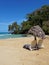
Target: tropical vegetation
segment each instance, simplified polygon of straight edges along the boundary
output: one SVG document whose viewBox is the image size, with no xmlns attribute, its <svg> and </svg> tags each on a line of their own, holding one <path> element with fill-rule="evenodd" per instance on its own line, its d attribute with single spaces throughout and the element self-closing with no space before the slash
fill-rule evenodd
<svg viewBox="0 0 49 65">
<path fill-rule="evenodd" d="M 23 21 L 20 26 L 19 24 L 18 26 L 17 22 L 15 22 L 8 26 L 8 30 L 10 33 L 17 34 L 21 34 L 19 33 L 23 34 L 27 33 L 30 28 L 35 25 L 39 25 L 45 32 L 47 34 L 49 34 L 49 5 L 45 5 L 40 8 L 36 10 L 31 13 L 27 14 L 26 19 L 26 21 Z"/>
</svg>

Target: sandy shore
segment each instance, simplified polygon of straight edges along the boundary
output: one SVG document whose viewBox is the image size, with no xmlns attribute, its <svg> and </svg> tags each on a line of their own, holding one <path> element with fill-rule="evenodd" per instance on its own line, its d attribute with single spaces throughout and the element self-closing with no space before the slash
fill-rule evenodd
<svg viewBox="0 0 49 65">
<path fill-rule="evenodd" d="M 8 39 L 0 40 L 0 65 L 49 65 L 49 37 L 48 37 L 43 41 L 44 47 L 45 45 L 44 49 L 37 50 L 35 51 L 31 51 L 24 49 L 23 50 L 23 45 L 27 43 L 31 43 L 33 41 L 33 37 L 24 37 L 26 38 L 22 38 Z"/>
</svg>

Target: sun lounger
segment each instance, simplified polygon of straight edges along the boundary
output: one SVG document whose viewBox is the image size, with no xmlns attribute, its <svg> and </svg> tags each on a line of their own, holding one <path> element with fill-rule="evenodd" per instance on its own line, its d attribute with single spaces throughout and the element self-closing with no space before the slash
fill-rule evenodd
<svg viewBox="0 0 49 65">
<path fill-rule="evenodd" d="M 38 42 L 38 47 L 39 49 L 44 48 L 44 45 L 41 43 L 43 43 L 43 39 L 40 39 Z"/>
</svg>

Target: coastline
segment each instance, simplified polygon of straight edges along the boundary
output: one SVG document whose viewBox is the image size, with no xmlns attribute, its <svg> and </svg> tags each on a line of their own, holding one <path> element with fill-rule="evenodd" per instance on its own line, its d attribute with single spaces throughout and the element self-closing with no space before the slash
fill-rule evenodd
<svg viewBox="0 0 49 65">
<path fill-rule="evenodd" d="M 49 65 L 49 38 L 47 38 L 43 41 L 44 47 L 45 45 L 44 49 L 37 50 L 35 51 L 31 51 L 24 49 L 23 50 L 23 45 L 27 43 L 28 44 L 29 44 L 35 39 L 32 37 L 23 37 L 19 38 L 15 38 L 5 39 L 0 40 L 0 65 L 31 65 L 29 64 L 34 65 Z"/>
</svg>

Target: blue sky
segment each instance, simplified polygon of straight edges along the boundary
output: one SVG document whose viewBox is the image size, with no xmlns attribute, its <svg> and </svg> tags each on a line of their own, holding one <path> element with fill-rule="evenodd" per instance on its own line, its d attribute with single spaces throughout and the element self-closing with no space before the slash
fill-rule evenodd
<svg viewBox="0 0 49 65">
<path fill-rule="evenodd" d="M 31 12 L 32 12 L 37 9 L 44 5 L 49 5 L 49 0 L 0 0 L 0 32 L 4 32 L 8 31 L 8 25 L 15 21 L 17 21 L 18 25 L 19 24 L 24 20 L 26 19 L 26 15 Z"/>
</svg>

